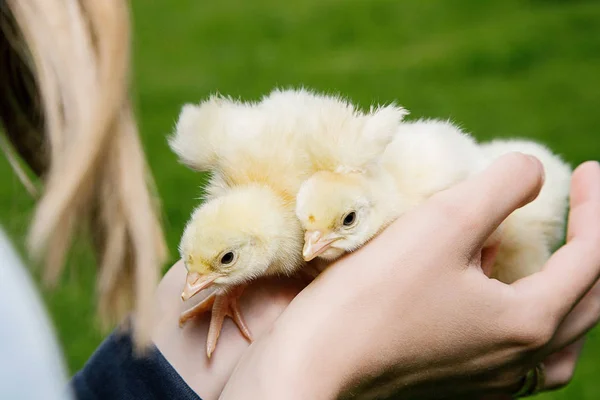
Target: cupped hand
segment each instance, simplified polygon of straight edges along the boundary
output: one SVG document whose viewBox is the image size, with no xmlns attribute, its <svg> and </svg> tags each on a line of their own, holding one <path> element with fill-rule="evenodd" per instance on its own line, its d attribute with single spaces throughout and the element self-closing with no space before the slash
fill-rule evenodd
<svg viewBox="0 0 600 400">
<path fill-rule="evenodd" d="M 528 369 L 545 359 L 548 364 L 548 388 L 560 386 L 570 377 L 581 337 L 598 322 L 600 300 L 595 285 L 600 275 L 600 169 L 595 162 L 580 166 L 573 176 L 567 243 L 555 253 L 540 272 L 509 285 L 487 278 L 481 270 L 481 249 L 486 239 L 511 212 L 534 199 L 539 192 L 543 178 L 541 164 L 533 158 L 512 154 L 501 158 L 481 174 L 433 197 L 420 207 L 400 218 L 367 246 L 334 264 L 298 295 L 276 321 L 272 329 L 257 340 L 244 355 L 222 394 L 222 398 L 249 398 L 326 399 L 340 397 L 380 398 L 395 394 L 408 398 L 467 396 L 514 391 Z"/>
</svg>

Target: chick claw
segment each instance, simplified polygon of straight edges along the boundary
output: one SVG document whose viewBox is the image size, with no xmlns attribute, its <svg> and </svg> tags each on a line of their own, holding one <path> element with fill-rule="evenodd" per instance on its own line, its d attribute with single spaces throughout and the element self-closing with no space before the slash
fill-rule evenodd
<svg viewBox="0 0 600 400">
<path fill-rule="evenodd" d="M 233 320 L 244 337 L 251 342 L 253 340 L 250 331 L 245 322 L 239 307 L 238 300 L 243 293 L 244 287 L 238 287 L 225 294 L 219 294 L 213 293 L 205 299 L 193 307 L 181 314 L 179 321 L 180 327 L 184 325 L 187 321 L 206 312 L 212 307 L 212 313 L 207 340 L 206 349 L 208 358 L 210 358 L 215 349 L 222 327 L 225 317 L 228 316 Z"/>
<path fill-rule="evenodd" d="M 179 322 L 179 326 L 182 327 L 189 320 L 201 315 L 210 310 L 213 305 L 215 301 L 216 294 L 212 293 L 207 297 L 196 305 L 185 311 L 180 315 Z"/>
</svg>

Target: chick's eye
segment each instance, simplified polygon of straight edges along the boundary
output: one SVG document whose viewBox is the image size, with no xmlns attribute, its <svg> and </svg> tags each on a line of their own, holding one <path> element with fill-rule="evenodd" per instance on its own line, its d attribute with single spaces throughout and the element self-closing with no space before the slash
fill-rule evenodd
<svg viewBox="0 0 600 400">
<path fill-rule="evenodd" d="M 345 226 L 349 226 L 353 225 L 356 219 L 356 212 L 352 211 L 345 216 L 343 220 L 343 225 Z"/>
<path fill-rule="evenodd" d="M 234 253 L 232 252 L 226 252 L 222 257 L 220 261 L 222 265 L 227 265 L 232 263 L 234 259 Z"/>
</svg>

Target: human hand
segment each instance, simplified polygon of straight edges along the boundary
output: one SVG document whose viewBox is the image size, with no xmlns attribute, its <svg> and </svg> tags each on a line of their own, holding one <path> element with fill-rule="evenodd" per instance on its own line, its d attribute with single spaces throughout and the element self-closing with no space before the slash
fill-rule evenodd
<svg viewBox="0 0 600 400">
<path fill-rule="evenodd" d="M 543 390 L 554 390 L 564 387 L 571 381 L 584 344 L 584 338 L 580 338 L 575 342 L 546 357 L 543 361 L 546 368 L 546 384 Z M 581 330 L 580 324 L 586 320 L 585 315 L 598 318 L 600 314 L 600 282 L 597 282 L 594 286 L 568 315 L 562 323 L 553 340 L 557 342 L 568 336 L 571 332 Z M 598 178 L 591 166 L 586 165 L 579 169 L 572 183 L 571 194 L 571 204 L 586 204 L 589 196 L 597 199 L 600 195 L 590 194 L 590 189 L 598 191 Z M 511 399 L 511 395 L 504 395 L 500 397 L 496 396 L 483 397 L 482 400 L 494 400 Z"/>
<path fill-rule="evenodd" d="M 257 340 L 245 354 L 223 392 L 222 398 L 334 398 L 341 395 L 380 398 L 395 393 L 407 397 L 436 397 L 436 391 L 447 397 L 513 392 L 529 369 L 552 354 L 560 361 L 560 354 L 595 325 L 600 314 L 598 294 L 594 292 L 581 300 L 596 282 L 600 274 L 600 169 L 595 163 L 583 164 L 574 172 L 567 244 L 556 252 L 540 272 L 509 285 L 487 278 L 481 270 L 481 248 L 486 239 L 511 212 L 535 198 L 541 187 L 543 175 L 539 161 L 522 155 L 508 155 L 497 161 L 482 174 L 435 196 L 423 205 L 402 217 L 365 247 L 333 265 L 297 296 L 277 320 L 272 330 Z M 558 362 L 556 369 L 548 369 L 548 388 L 559 386 L 568 376 L 569 362 Z"/>
</svg>

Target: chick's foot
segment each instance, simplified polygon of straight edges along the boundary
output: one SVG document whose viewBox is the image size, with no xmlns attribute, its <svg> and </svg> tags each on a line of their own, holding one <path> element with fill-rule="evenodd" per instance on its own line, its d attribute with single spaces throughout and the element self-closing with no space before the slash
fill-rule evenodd
<svg viewBox="0 0 600 400">
<path fill-rule="evenodd" d="M 207 356 L 210 358 L 215 349 L 222 327 L 225 317 L 228 316 L 233 320 L 245 338 L 252 343 L 252 336 L 250 331 L 246 324 L 239 307 L 238 301 L 242 294 L 246 286 L 239 286 L 223 294 L 219 294 L 213 293 L 205 299 L 193 307 L 181 314 L 179 321 L 181 327 L 189 320 L 203 314 L 212 308 L 212 312 L 206 346 Z"/>
<path fill-rule="evenodd" d="M 180 315 L 179 322 L 179 326 L 182 327 L 189 320 L 199 316 L 210 310 L 213 306 L 216 298 L 216 294 L 212 293 L 207 297 L 203 300 L 194 306 L 184 312 Z"/>
</svg>

